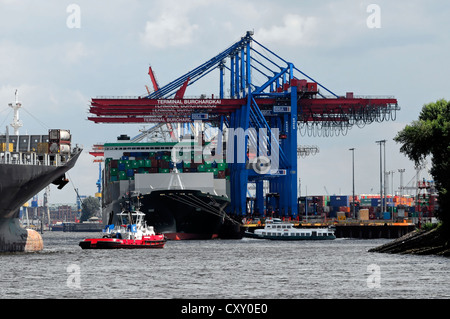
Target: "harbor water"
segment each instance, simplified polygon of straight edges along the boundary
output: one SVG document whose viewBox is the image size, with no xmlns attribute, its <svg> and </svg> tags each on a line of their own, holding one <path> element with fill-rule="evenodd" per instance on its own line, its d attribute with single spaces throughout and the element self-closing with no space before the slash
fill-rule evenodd
<svg viewBox="0 0 450 319">
<path fill-rule="evenodd" d="M 4 253 L 0 255 L 0 299 L 37 299 L 44 298 L 67 299 L 88 299 L 92 298 L 121 299 L 131 298 L 192 299 L 302 299 L 306 298 L 335 299 L 376 299 L 380 298 L 399 299 L 433 299 L 450 297 L 450 259 L 445 257 L 400 255 L 369 253 L 369 249 L 388 242 L 388 239 L 337 239 L 333 241 L 316 241 L 284 242 L 244 238 L 239 240 L 168 241 L 163 249 L 135 250 L 83 250 L 77 245 L 84 238 L 101 235 L 94 233 L 43 232 L 44 250 L 36 253 Z"/>
</svg>

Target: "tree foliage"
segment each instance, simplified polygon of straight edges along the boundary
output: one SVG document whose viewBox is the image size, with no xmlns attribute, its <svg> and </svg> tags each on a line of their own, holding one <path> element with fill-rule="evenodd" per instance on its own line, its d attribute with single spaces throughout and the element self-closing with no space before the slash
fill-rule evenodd
<svg viewBox="0 0 450 319">
<path fill-rule="evenodd" d="M 85 221 L 94 216 L 98 211 L 100 207 L 99 201 L 98 199 L 91 196 L 90 196 L 86 198 L 85 198 L 82 203 L 82 213 L 80 219 L 80 221 Z"/>
<path fill-rule="evenodd" d="M 439 196 L 439 202 L 440 208 L 438 212 L 438 216 L 443 223 L 446 229 L 450 229 L 450 125 L 450 102 L 443 99 L 424 105 L 419 116 L 418 120 L 414 121 L 397 134 L 394 140 L 398 143 L 402 144 L 400 151 L 405 154 L 408 158 L 414 161 L 417 165 L 424 161 L 427 156 L 431 156 L 432 165 L 430 173 L 433 177 Z"/>
</svg>

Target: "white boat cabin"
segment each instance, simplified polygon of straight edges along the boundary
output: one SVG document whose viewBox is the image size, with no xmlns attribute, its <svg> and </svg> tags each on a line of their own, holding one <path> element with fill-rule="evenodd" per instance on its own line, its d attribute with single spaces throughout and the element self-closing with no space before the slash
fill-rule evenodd
<svg viewBox="0 0 450 319">
<path fill-rule="evenodd" d="M 153 226 L 148 226 L 144 220 L 145 214 L 139 211 L 124 211 L 116 215 L 120 216 L 120 225 L 107 225 L 103 232 L 113 237 L 119 237 L 123 239 L 142 239 L 143 236 L 150 236 L 155 234 Z"/>
<path fill-rule="evenodd" d="M 311 229 L 305 228 L 294 228 L 294 225 L 291 223 L 284 223 L 279 219 L 275 219 L 266 220 L 266 223 L 264 229 L 257 229 L 254 233 L 258 235 L 271 237 L 276 236 L 299 237 L 334 237 L 334 231 L 330 229 L 326 228 L 315 228 Z"/>
</svg>

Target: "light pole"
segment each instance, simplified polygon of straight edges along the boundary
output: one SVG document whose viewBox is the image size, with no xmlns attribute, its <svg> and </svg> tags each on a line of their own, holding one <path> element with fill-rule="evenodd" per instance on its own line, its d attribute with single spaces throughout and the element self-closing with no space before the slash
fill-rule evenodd
<svg viewBox="0 0 450 319">
<path fill-rule="evenodd" d="M 384 208 L 383 197 L 383 172 L 382 153 L 382 145 L 386 146 L 385 145 L 386 140 L 385 140 L 376 141 L 376 143 L 380 145 L 380 201 L 381 201 L 380 205 L 382 213 L 383 213 Z"/>
<path fill-rule="evenodd" d="M 351 148 L 348 150 L 352 151 L 352 195 L 353 195 L 352 199 L 352 203 L 353 209 L 352 207 L 353 215 L 353 219 L 357 218 L 356 217 L 355 206 L 355 181 L 354 164 L 354 154 L 355 148 Z"/>
<path fill-rule="evenodd" d="M 394 194 L 395 196 L 394 191 L 393 183 L 394 185 L 393 179 L 394 181 L 394 175 L 395 171 L 387 171 L 385 175 L 387 180 L 387 183 L 385 179 L 385 184 L 386 188 L 384 189 L 386 189 L 389 187 L 387 186 L 389 182 L 389 177 L 391 180 L 391 186 L 392 196 L 391 194 L 392 200 L 392 202 L 393 204 Z M 394 210 L 394 206 L 392 206 L 392 208 L 390 211 L 392 215 L 391 214 L 391 219 L 393 219 Z M 388 196 L 388 192 L 385 191 L 387 196 Z M 389 208 L 386 208 L 386 212 L 387 210 Z"/>
<path fill-rule="evenodd" d="M 405 169 L 398 169 L 398 171 L 400 174 L 400 188 L 399 186 L 400 194 L 400 200 L 403 196 L 403 174 L 405 171 Z"/>
</svg>

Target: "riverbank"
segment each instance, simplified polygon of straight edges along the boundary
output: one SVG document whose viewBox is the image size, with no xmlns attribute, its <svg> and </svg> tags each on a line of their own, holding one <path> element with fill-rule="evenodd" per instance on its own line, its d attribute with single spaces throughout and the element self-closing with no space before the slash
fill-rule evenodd
<svg viewBox="0 0 450 319">
<path fill-rule="evenodd" d="M 378 247 L 370 249 L 369 252 L 373 252 L 397 254 L 433 255 L 437 255 L 441 256 L 450 257 L 450 241 L 448 237 L 443 234 L 441 227 L 440 227 L 429 230 L 415 230 L 393 241 Z"/>
</svg>

